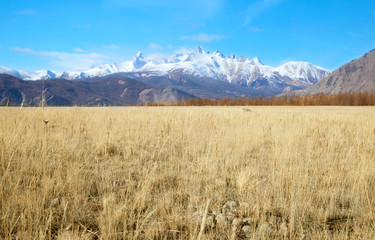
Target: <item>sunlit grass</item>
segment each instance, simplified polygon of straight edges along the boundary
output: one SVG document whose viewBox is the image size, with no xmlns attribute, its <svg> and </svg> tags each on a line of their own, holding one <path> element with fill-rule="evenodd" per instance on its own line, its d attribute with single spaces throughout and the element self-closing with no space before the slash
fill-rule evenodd
<svg viewBox="0 0 375 240">
<path fill-rule="evenodd" d="M 41 108 L 0 108 L 0 239 L 30 239 L 196 239 L 200 233 L 202 218 L 207 219 L 201 239 L 265 238 L 294 239 L 373 239 L 375 235 L 374 225 L 375 189 L 375 107 L 245 107 L 121 107 L 115 108 L 45 108 L 43 113 Z M 225 225 L 220 225 L 219 212 L 228 201 L 236 201 L 239 206 L 233 217 L 247 223 L 237 229 Z M 204 209 L 209 200 L 208 215 L 204 215 Z"/>
</svg>

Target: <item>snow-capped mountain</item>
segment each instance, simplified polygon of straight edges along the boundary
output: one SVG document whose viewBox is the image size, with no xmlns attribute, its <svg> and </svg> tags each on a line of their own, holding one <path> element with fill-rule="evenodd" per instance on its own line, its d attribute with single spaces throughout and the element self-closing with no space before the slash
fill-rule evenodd
<svg viewBox="0 0 375 240">
<path fill-rule="evenodd" d="M 228 82 L 233 84 L 255 88 L 272 87 L 283 90 L 291 90 L 286 87 L 291 87 L 291 89 L 308 87 L 319 81 L 322 78 L 328 75 L 331 71 L 311 64 L 306 62 L 288 62 L 278 67 L 274 67 L 263 64 L 257 57 L 250 59 L 243 57 L 230 56 L 226 57 L 221 53 L 216 51 L 212 53 L 205 51 L 201 46 L 191 51 L 188 51 L 175 53 L 169 56 L 161 55 L 144 57 L 140 51 L 132 60 L 111 64 L 105 64 L 94 67 L 86 71 L 78 72 L 67 72 L 59 73 L 44 70 L 35 72 L 18 71 L 10 69 L 4 67 L 0 67 L 0 73 L 6 73 L 27 80 L 58 78 L 62 78 L 70 80 L 76 80 L 100 77 L 115 73 L 139 73 L 141 78 L 160 76 L 176 79 L 189 76 L 196 78 L 208 78 Z"/>
<path fill-rule="evenodd" d="M 52 71 L 46 70 L 41 70 L 33 72 L 25 71 L 19 70 L 21 71 L 14 70 L 6 67 L 0 66 L 0 73 L 2 73 L 10 75 L 26 80 L 36 80 L 51 79 L 59 77 L 60 74 Z"/>
</svg>

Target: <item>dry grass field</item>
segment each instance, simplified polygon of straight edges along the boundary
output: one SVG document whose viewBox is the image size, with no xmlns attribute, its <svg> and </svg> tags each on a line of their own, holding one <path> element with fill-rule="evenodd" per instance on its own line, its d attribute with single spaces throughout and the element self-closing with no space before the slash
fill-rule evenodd
<svg viewBox="0 0 375 240">
<path fill-rule="evenodd" d="M 375 107 L 173 107 L 45 108 L 43 112 L 41 108 L 0 108 L 0 239 L 375 239 Z"/>
</svg>

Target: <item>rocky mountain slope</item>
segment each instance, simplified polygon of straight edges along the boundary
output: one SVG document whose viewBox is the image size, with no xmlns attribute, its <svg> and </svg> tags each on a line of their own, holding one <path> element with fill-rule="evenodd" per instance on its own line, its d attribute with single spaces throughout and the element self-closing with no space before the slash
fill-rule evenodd
<svg viewBox="0 0 375 240">
<path fill-rule="evenodd" d="M 289 94 L 295 95 L 318 94 L 332 94 L 341 93 L 364 92 L 375 92 L 375 50 L 372 50 L 361 57 L 346 64 L 339 68 L 331 74 L 324 78 L 314 85 L 306 89 L 292 92 Z"/>
<path fill-rule="evenodd" d="M 124 77 L 119 78 L 115 77 L 104 77 L 90 82 L 78 81 L 71 81 L 62 79 L 58 79 L 30 81 L 26 81 L 7 74 L 0 74 L 0 105 L 40 105 L 42 98 L 42 92 L 45 88 L 45 99 L 48 105 L 60 106 L 79 105 L 134 105 L 139 103 L 156 102 L 172 102 L 196 97 L 175 89 L 154 87 L 135 80 Z"/>
</svg>

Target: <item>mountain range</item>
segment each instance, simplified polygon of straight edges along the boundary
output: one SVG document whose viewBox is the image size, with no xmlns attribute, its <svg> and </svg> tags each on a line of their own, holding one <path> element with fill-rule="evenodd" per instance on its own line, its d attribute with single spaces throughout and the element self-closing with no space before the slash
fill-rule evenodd
<svg viewBox="0 0 375 240">
<path fill-rule="evenodd" d="M 17 71 L 4 67 L 0 67 L 0 98 L 1 104 L 20 105 L 40 105 L 42 97 L 40 93 L 45 92 L 45 98 L 50 105 L 126 105 L 143 104 L 149 102 L 170 102 L 193 98 L 213 98 L 260 97 L 280 95 L 294 95 L 327 94 L 375 91 L 375 49 L 344 65 L 333 72 L 306 62 L 288 62 L 278 67 L 264 65 L 258 58 L 249 59 L 244 57 L 226 56 L 218 52 L 208 53 L 201 46 L 191 51 L 176 53 L 170 56 L 153 56 L 143 57 L 140 52 L 131 60 L 118 63 L 101 65 L 82 72 L 65 72 L 61 73 L 45 70 L 34 72 Z"/>
<path fill-rule="evenodd" d="M 191 51 L 180 51 L 168 56 L 164 55 L 153 55 L 144 57 L 140 51 L 132 60 L 110 64 L 105 64 L 94 67 L 85 71 L 61 72 L 57 72 L 49 70 L 42 70 L 34 72 L 23 71 L 19 71 L 0 66 L 0 73 L 8 74 L 24 80 L 61 79 L 82 81 L 87 81 L 112 74 L 119 73 L 126 73 L 129 78 L 133 78 L 148 84 L 152 82 L 154 84 L 165 87 L 164 84 L 159 85 L 156 80 L 161 78 L 179 82 L 187 81 L 191 79 L 207 79 L 225 82 L 235 85 L 250 88 L 259 94 L 259 96 L 269 96 L 288 91 L 298 89 L 302 89 L 311 86 L 330 73 L 331 71 L 306 62 L 288 62 L 277 67 L 268 66 L 263 64 L 257 57 L 250 59 L 243 57 L 230 56 L 226 57 L 220 52 L 207 52 L 200 46 Z"/>
</svg>

